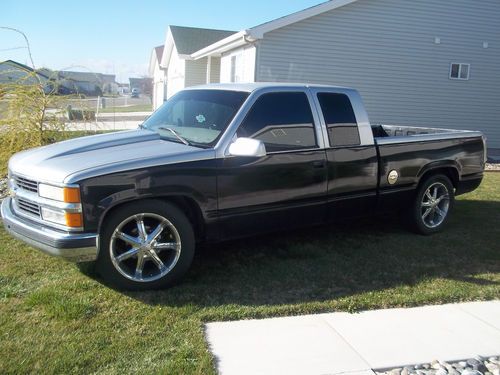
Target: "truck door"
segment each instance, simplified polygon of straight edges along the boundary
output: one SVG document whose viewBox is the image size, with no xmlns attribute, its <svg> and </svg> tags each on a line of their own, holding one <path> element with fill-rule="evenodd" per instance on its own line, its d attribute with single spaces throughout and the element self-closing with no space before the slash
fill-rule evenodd
<svg viewBox="0 0 500 375">
<path fill-rule="evenodd" d="M 318 105 L 323 128 L 326 132 L 325 137 L 328 172 L 327 198 L 328 202 L 328 219 L 333 221 L 365 215 L 374 210 L 376 204 L 377 190 L 378 161 L 376 148 L 374 144 L 372 131 L 360 97 L 355 91 L 333 92 L 316 90 L 313 93 Z"/>
<path fill-rule="evenodd" d="M 320 223 L 326 219 L 326 205 L 327 179 L 326 158 L 318 115 L 311 110 L 309 94 L 305 91 L 263 93 L 257 98 L 236 132 L 236 137 L 246 137 L 262 140 L 266 147 L 266 155 L 262 157 L 251 157 L 229 156 L 218 160 L 218 212 L 220 233 L 223 238 L 237 237 L 265 231 L 288 229 L 298 225 Z"/>
</svg>

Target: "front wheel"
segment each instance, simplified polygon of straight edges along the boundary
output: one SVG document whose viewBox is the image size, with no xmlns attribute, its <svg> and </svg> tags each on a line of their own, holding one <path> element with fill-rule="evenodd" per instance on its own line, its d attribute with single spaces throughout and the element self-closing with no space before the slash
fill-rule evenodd
<svg viewBox="0 0 500 375">
<path fill-rule="evenodd" d="M 100 240 L 101 246 L 97 263 L 97 270 L 104 279 L 113 285 L 121 289 L 132 290 L 142 290 L 163 288 L 171 285 L 180 279 L 188 269 L 193 259 L 195 247 L 195 240 L 192 226 L 189 220 L 180 209 L 173 205 L 162 201 L 152 200 L 131 203 L 118 209 L 110 214 L 108 221 L 104 224 Z"/>
<path fill-rule="evenodd" d="M 454 203 L 454 188 L 448 177 L 441 175 L 435 175 L 424 181 L 418 188 L 414 204 L 413 204 L 410 218 L 414 228 L 417 232 L 426 235 L 438 232 L 446 225 L 449 215 Z"/>
</svg>

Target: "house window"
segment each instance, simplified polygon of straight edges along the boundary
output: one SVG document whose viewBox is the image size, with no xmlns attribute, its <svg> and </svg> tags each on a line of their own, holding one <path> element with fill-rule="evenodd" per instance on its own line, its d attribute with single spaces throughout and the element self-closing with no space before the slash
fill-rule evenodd
<svg viewBox="0 0 500 375">
<path fill-rule="evenodd" d="M 452 63 L 450 69 L 450 74 L 449 79 L 467 80 L 469 79 L 470 71 L 470 64 L 458 63 Z"/>
<path fill-rule="evenodd" d="M 237 82 L 235 81 L 236 75 L 236 56 L 231 56 L 231 66 L 230 81 L 233 82 Z"/>
<path fill-rule="evenodd" d="M 239 55 L 235 55 L 231 56 L 231 63 L 230 78 L 230 82 L 241 82 L 242 80 L 243 71 L 242 60 L 242 54 L 237 54 Z"/>
</svg>

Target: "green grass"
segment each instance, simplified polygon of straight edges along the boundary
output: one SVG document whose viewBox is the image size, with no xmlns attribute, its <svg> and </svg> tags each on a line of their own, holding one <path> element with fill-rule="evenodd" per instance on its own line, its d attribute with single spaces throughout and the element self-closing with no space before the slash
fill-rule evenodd
<svg viewBox="0 0 500 375">
<path fill-rule="evenodd" d="M 336 311 L 349 311 L 500 298 L 500 173 L 489 173 L 477 191 L 459 198 L 446 232 L 429 237 L 410 234 L 396 218 L 367 219 L 350 224 L 301 230 L 207 247 L 197 253 L 192 269 L 182 284 L 169 290 L 138 293 L 122 293 L 104 286 L 95 275 L 91 263 L 77 266 L 42 254 L 15 240 L 0 229 L 0 373 L 133 373 L 206 374 L 214 373 L 214 363 L 203 338 L 203 322 Z"/>
<path fill-rule="evenodd" d="M 99 113 L 119 113 L 140 112 L 151 112 L 152 110 L 152 105 L 150 104 L 142 104 L 140 105 L 123 106 L 115 107 L 110 107 L 104 108 L 99 110 Z"/>
</svg>

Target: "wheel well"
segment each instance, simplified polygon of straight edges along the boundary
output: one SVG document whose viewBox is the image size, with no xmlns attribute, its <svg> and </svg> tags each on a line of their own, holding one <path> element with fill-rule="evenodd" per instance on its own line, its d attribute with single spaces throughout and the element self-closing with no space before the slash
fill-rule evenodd
<svg viewBox="0 0 500 375">
<path fill-rule="evenodd" d="M 198 205 L 193 199 L 183 196 L 164 196 L 166 197 L 144 198 L 144 200 L 159 200 L 170 203 L 175 205 L 184 212 L 191 223 L 192 224 L 196 239 L 198 241 L 203 239 L 205 235 L 205 228 L 203 218 L 200 207 Z M 106 212 L 101 219 L 99 223 L 99 233 L 105 219 L 116 210 L 128 204 L 140 201 L 142 199 L 136 199 L 138 200 L 127 201 L 116 205 Z"/>
<path fill-rule="evenodd" d="M 457 169 L 453 167 L 437 167 L 439 168 L 434 168 L 427 171 L 422 175 L 419 181 L 419 184 L 426 180 L 432 176 L 440 174 L 447 176 L 450 180 L 452 184 L 455 189 L 458 187 L 459 179 L 459 175 Z"/>
</svg>

